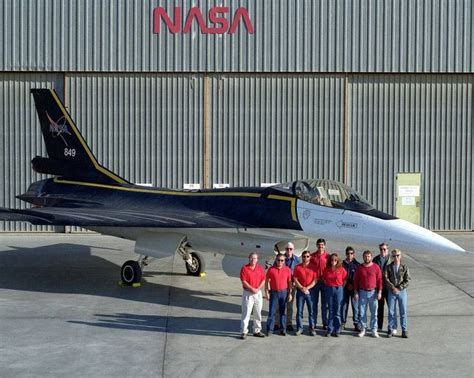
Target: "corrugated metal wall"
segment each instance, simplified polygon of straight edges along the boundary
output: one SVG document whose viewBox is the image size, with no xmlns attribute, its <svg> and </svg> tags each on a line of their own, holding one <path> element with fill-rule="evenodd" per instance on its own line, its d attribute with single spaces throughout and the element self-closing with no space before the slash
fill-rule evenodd
<svg viewBox="0 0 474 378">
<path fill-rule="evenodd" d="M 66 78 L 66 97 L 69 109 L 79 128 L 98 159 L 102 164 L 131 182 L 140 183 L 149 183 L 155 186 L 182 188 L 184 183 L 198 183 L 202 181 L 203 157 L 203 77 L 198 75 L 120 74 L 68 74 Z"/>
<path fill-rule="evenodd" d="M 311 0 L 291 1 L 284 0 L 208 1 L 177 0 L 173 1 L 125 0 L 98 1 L 94 0 L 61 1 L 51 0 L 33 1 L 23 0 L 4 0 L 0 6 L 0 43 L 6 53 L 0 55 L 0 71 L 131 71 L 188 72 L 424 72 L 474 72 L 473 28 L 474 6 L 472 0 L 405 0 L 391 1 L 369 0 Z M 182 8 L 181 31 L 190 7 L 200 7 L 209 26 L 207 12 L 214 6 L 229 6 L 229 13 L 222 15 L 231 23 L 238 7 L 247 7 L 255 33 L 248 34 L 242 21 L 235 34 L 202 34 L 195 19 L 189 32 L 171 34 L 162 21 L 160 34 L 153 34 L 153 9 L 158 6 L 164 7 L 173 21 L 175 5 Z"/>
<path fill-rule="evenodd" d="M 30 206 L 14 197 L 25 192 L 31 183 L 45 177 L 32 171 L 30 161 L 36 155 L 47 155 L 42 139 L 39 123 L 33 103 L 33 99 L 29 92 L 30 88 L 55 88 L 62 97 L 63 95 L 63 75 L 59 74 L 41 73 L 34 74 L 30 73 L 0 73 L 0 147 L 2 152 L 0 160 L 0 207 L 17 208 L 25 208 Z M 40 227 L 32 226 L 26 223 L 0 222 L 0 231 L 52 231 L 52 227 Z"/>
<path fill-rule="evenodd" d="M 423 203 L 421 224 L 431 229 L 442 230 L 451 229 L 464 230 L 474 229 L 473 210 L 474 206 L 473 165 L 473 97 L 474 75 L 356 75 L 350 77 L 350 139 L 349 184 L 359 190 L 379 209 L 391 213 L 395 213 L 395 175 L 399 172 L 421 172 Z"/>
<path fill-rule="evenodd" d="M 319 76 L 315 75 L 223 75 L 213 77 L 212 84 L 211 128 L 212 144 L 212 183 L 227 183 L 233 186 L 259 186 L 263 183 L 285 182 L 300 178 L 324 177 L 337 180 L 343 180 L 344 77 L 336 75 Z"/>
</svg>

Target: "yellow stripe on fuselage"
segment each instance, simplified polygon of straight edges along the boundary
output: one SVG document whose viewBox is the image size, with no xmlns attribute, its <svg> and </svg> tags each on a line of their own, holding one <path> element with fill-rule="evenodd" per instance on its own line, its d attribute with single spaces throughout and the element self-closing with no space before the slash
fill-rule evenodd
<svg viewBox="0 0 474 378">
<path fill-rule="evenodd" d="M 167 195 L 184 196 L 223 196 L 246 197 L 257 198 L 261 197 L 261 193 L 230 192 L 195 192 L 173 191 L 166 191 L 162 190 L 132 187 L 126 187 L 113 185 L 67 180 L 63 180 L 58 178 L 54 178 L 54 183 L 76 185 L 100 188 L 125 191 L 129 192 L 144 193 Z M 289 201 L 290 203 L 292 220 L 297 222 L 296 211 L 296 198 L 277 195 L 269 195 L 267 199 Z"/>
</svg>

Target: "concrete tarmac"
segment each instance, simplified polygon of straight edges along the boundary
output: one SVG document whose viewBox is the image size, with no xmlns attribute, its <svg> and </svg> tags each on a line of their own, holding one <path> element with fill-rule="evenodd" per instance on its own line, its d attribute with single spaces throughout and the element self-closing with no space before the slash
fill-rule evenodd
<svg viewBox="0 0 474 378">
<path fill-rule="evenodd" d="M 361 339 L 352 331 L 343 331 L 340 338 L 325 338 L 320 328 L 316 337 L 295 335 L 239 339 L 241 303 L 241 287 L 237 272 L 247 259 L 207 254 L 207 277 L 195 278 L 186 275 L 183 261 L 177 256 L 156 260 L 145 271 L 141 288 L 122 287 L 118 285 L 121 264 L 128 259 L 135 259 L 132 242 L 93 234 L 72 235 L 44 234 L 2 234 L 0 240 L 0 376 L 5 377 L 112 377 L 306 376 L 357 377 L 385 376 L 458 377 L 472 377 L 474 365 L 474 254 L 406 254 L 403 259 L 410 266 L 412 279 L 409 289 L 408 322 L 410 339 L 386 338 L 385 331 L 378 340 L 368 335 Z M 474 251 L 474 232 L 443 234 L 469 251 Z M 328 250 L 342 252 L 344 245 L 328 245 Z M 266 301 L 263 314 L 266 320 L 268 305 Z M 361 260 L 361 251 L 357 250 L 357 258 Z"/>
</svg>

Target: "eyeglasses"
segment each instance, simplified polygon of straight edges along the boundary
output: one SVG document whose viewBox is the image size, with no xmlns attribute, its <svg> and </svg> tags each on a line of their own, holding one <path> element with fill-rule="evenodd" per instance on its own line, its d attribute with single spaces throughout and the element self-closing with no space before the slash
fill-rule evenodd
<svg viewBox="0 0 474 378">
<path fill-rule="evenodd" d="M 284 262 L 286 260 L 282 259 L 279 259 L 276 261 L 280 262 Z"/>
<path fill-rule="evenodd" d="M 302 258 L 310 258 L 310 256 L 308 255 L 303 255 Z"/>
<path fill-rule="evenodd" d="M 392 255 L 392 258 L 399 257 L 400 257 L 400 254 L 396 254 L 398 255 Z"/>
<path fill-rule="evenodd" d="M 387 248 L 379 248 L 380 251 L 387 250 L 389 249 Z"/>
<path fill-rule="evenodd" d="M 349 255 L 353 255 L 355 253 L 353 252 L 348 252 L 345 254 Z"/>
<path fill-rule="evenodd" d="M 293 250 L 295 248 L 284 248 L 287 250 Z"/>
</svg>

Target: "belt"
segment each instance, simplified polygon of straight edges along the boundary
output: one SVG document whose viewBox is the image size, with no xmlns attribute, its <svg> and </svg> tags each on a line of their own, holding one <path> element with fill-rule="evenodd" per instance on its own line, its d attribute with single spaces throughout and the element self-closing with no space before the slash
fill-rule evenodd
<svg viewBox="0 0 474 378">
<path fill-rule="evenodd" d="M 288 291 L 288 289 L 285 289 L 281 290 L 272 290 L 269 292 L 275 292 L 276 293 L 281 292 Z"/>
<path fill-rule="evenodd" d="M 371 291 L 375 290 L 375 288 L 371 288 L 369 289 L 361 289 L 359 290 L 366 291 Z"/>
</svg>

